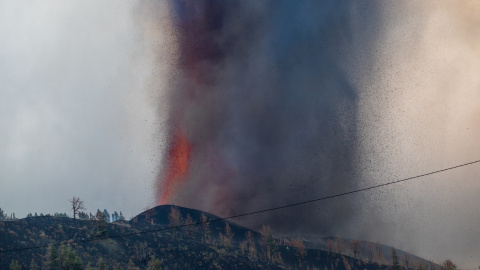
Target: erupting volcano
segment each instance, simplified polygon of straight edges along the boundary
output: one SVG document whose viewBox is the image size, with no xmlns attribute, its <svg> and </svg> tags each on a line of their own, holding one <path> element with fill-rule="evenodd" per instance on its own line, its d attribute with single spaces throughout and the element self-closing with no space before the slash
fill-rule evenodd
<svg viewBox="0 0 480 270">
<path fill-rule="evenodd" d="M 349 34 L 352 23 L 349 18 L 352 5 L 342 1 L 302 1 L 302 5 L 293 1 L 171 0 L 169 5 L 177 52 L 170 77 L 168 118 L 166 160 L 157 181 L 157 204 L 169 203 L 203 210 L 223 216 L 271 207 L 346 191 L 356 187 L 354 164 L 356 133 L 356 89 L 349 79 L 350 70 L 354 70 L 354 65 L 345 66 L 347 55 L 352 55 L 353 48 Z M 305 232 L 324 230 L 334 233 L 342 228 L 352 216 L 352 202 L 340 199 L 323 204 L 333 211 L 322 211 L 312 204 L 304 206 L 301 212 L 291 209 L 283 211 L 280 218 L 275 215 L 263 215 L 237 221 L 253 228 L 269 223 L 276 231 L 289 231 L 301 229 Z M 323 222 L 291 222 L 309 218 Z"/>
</svg>

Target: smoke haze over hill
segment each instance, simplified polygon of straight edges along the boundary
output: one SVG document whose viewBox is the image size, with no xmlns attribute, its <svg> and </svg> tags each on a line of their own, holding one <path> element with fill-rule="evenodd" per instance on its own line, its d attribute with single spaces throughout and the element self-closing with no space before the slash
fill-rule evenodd
<svg viewBox="0 0 480 270">
<path fill-rule="evenodd" d="M 476 4 L 452 8 L 448 2 L 434 3 L 313 1 L 265 1 L 261 2 L 219 1 L 171 1 L 163 6 L 169 15 L 151 24 L 168 25 L 175 57 L 168 59 L 171 84 L 164 93 L 170 98 L 168 109 L 162 111 L 170 121 L 167 131 L 165 160 L 158 180 L 157 203 L 169 202 L 203 209 L 221 215 L 241 213 L 315 198 L 424 173 L 475 159 L 479 148 L 471 148 L 479 128 L 476 118 L 479 83 L 474 71 L 479 65 L 474 48 L 479 36 L 476 20 L 479 10 Z M 461 248 L 461 243 L 475 243 L 468 233 L 455 233 L 438 240 L 443 231 L 451 231 L 439 217 L 446 214 L 454 216 L 462 230 L 470 230 L 480 219 L 473 203 L 479 191 L 469 171 L 479 171 L 473 167 L 456 172 L 469 189 L 465 191 L 451 184 L 454 172 L 423 179 L 414 183 L 329 201 L 318 204 L 260 215 L 240 221 L 254 227 L 268 222 L 279 231 L 302 231 L 331 235 L 339 233 L 379 240 L 412 251 L 432 249 L 439 260 Z M 155 18 L 155 4 L 146 0 L 142 5 L 142 18 Z M 453 213 L 455 206 L 464 203 L 468 217 Z M 178 152 L 178 141 L 189 144 Z M 178 160 L 188 161 L 178 171 Z M 429 235 L 428 240 L 417 240 L 420 235 Z M 460 244 L 453 249 L 451 243 Z"/>
</svg>

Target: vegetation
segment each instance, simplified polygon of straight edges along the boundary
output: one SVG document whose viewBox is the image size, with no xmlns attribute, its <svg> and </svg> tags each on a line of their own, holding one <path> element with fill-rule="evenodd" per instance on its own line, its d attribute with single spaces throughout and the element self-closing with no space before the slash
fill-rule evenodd
<svg viewBox="0 0 480 270">
<path fill-rule="evenodd" d="M 398 270 L 401 269 L 396 251 L 393 247 L 391 250 L 392 263 L 392 267 L 394 270 Z"/>
<path fill-rule="evenodd" d="M 240 269 L 405 269 L 407 268 L 430 269 L 424 261 L 416 262 L 411 257 L 401 253 L 402 262 L 397 256 L 396 250 L 392 249 L 393 261 L 387 261 L 382 254 L 382 249 L 378 243 L 365 245 L 359 240 L 348 241 L 351 256 L 346 255 L 344 241 L 341 237 L 327 239 L 324 250 L 308 248 L 300 236 L 289 239 L 279 239 L 274 236 L 269 226 L 265 225 L 257 232 L 200 211 L 173 206 L 161 206 L 153 209 L 149 209 L 129 221 L 120 218 L 121 214 L 98 210 L 95 216 L 89 215 L 85 218 L 81 218 L 81 211 L 77 212 L 77 219 L 54 215 L 39 216 L 0 222 L 0 252 L 15 249 L 21 250 L 1 253 L 0 269 L 202 269 L 206 268 L 229 269 L 234 267 Z M 454 264 L 448 260 L 442 264 L 442 269 L 456 269 Z M 367 250 L 364 260 L 360 260 L 361 246 L 367 246 Z M 168 226 L 175 226 L 180 228 L 169 230 Z M 30 248 L 38 246 L 43 248 Z"/>
<path fill-rule="evenodd" d="M 455 265 L 451 260 L 448 259 L 446 260 L 442 263 L 441 268 L 443 270 L 453 270 L 457 269 L 456 263 Z"/>
</svg>

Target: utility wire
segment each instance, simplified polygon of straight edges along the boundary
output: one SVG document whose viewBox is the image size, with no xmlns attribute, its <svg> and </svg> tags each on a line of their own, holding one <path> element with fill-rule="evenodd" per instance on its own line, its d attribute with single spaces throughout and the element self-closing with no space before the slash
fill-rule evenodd
<svg viewBox="0 0 480 270">
<path fill-rule="evenodd" d="M 229 216 L 227 217 L 213 219 L 205 222 L 198 222 L 174 226 L 165 227 L 142 231 L 110 236 L 102 238 L 83 240 L 70 242 L 67 244 L 76 244 L 101 241 L 109 239 L 121 238 L 136 235 L 140 235 L 153 232 L 157 232 L 186 227 L 200 225 L 205 223 L 209 223 L 232 219 L 278 210 L 297 206 L 321 201 L 366 191 L 374 189 L 412 180 L 431 175 L 475 164 L 480 162 L 480 160 L 474 161 L 439 170 L 415 176 L 377 185 L 342 193 L 296 203 L 251 212 Z M 61 245 L 61 243 L 54 244 L 42 245 L 37 246 L 3 250 L 0 253 L 29 250 Z"/>
</svg>

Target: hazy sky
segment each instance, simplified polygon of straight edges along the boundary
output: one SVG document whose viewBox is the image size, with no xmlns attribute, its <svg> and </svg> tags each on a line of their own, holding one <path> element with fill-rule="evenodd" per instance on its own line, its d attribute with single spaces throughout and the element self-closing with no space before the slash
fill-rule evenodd
<svg viewBox="0 0 480 270">
<path fill-rule="evenodd" d="M 374 66 L 366 66 L 356 79 L 361 88 L 359 101 L 360 161 L 364 181 L 368 184 L 380 183 L 412 176 L 480 159 L 480 75 L 480 3 L 476 1 L 464 1 L 461 5 L 452 1 L 425 1 L 409 2 L 391 1 L 384 4 L 384 21 L 379 32 L 379 39 L 374 49 L 376 60 Z M 460 267 L 472 269 L 480 264 L 480 164 L 469 166 L 361 195 L 368 201 L 363 209 L 366 221 L 359 221 L 359 236 L 368 236 L 436 261 L 452 258 Z M 377 229 L 369 229 L 369 224 Z"/>
<path fill-rule="evenodd" d="M 145 84 L 152 74 L 152 66 L 148 57 L 148 44 L 133 22 L 132 13 L 135 3 L 124 1 L 9 1 L 1 0 L 0 5 L 0 104 L 0 207 L 8 213 L 15 212 L 18 217 L 23 217 L 30 212 L 46 213 L 69 212 L 68 201 L 74 194 L 84 200 L 88 211 L 93 212 L 97 209 L 120 210 L 128 217 L 139 212 L 153 201 L 151 183 L 155 177 L 158 164 L 160 137 L 155 135 L 160 127 L 155 106 Z"/>
<path fill-rule="evenodd" d="M 157 176 L 163 147 L 164 119 L 161 114 L 168 107 L 162 96 L 169 60 L 157 55 L 159 48 L 172 53 L 169 24 L 149 24 L 147 19 L 142 26 L 134 18 L 137 1 L 30 1 L 0 0 L 0 207 L 8 213 L 15 212 L 18 218 L 30 212 L 44 213 L 69 212 L 68 200 L 74 195 L 84 199 L 88 212 L 98 209 L 121 210 L 128 218 L 154 203 L 154 181 Z M 464 1 L 461 6 L 445 1 L 401 2 L 390 2 L 382 6 L 383 22 L 376 47 L 372 49 L 376 60 L 373 66 L 358 65 L 364 73 L 350 79 L 361 89 L 359 96 L 359 154 L 357 158 L 362 177 L 360 186 L 386 182 L 480 159 L 480 77 L 478 73 L 480 66 L 480 9 L 477 1 Z M 364 211 L 364 217 L 354 222 L 352 236 L 396 246 L 437 262 L 449 257 L 460 266 L 472 268 L 480 264 L 480 165 L 468 167 L 388 188 L 381 191 L 362 194 L 365 204 L 357 206 L 358 211 Z M 166 10 L 160 10 L 158 16 L 167 16 Z"/>
</svg>

